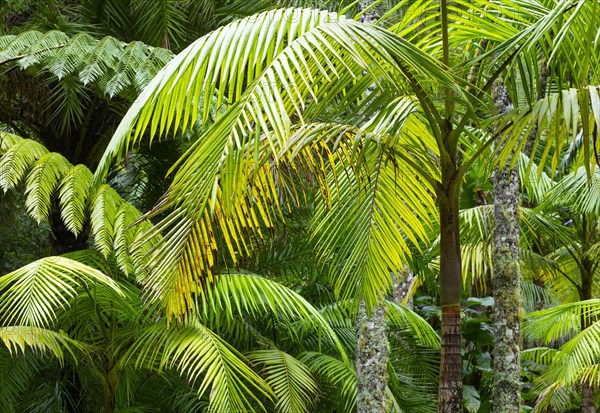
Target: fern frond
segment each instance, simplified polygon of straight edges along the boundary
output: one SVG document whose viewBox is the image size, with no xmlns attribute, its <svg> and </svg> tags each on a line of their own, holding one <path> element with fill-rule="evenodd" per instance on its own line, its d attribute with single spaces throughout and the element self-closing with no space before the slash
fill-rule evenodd
<svg viewBox="0 0 600 413">
<path fill-rule="evenodd" d="M 29 172 L 26 182 L 26 191 L 27 197 L 26 202 L 26 206 L 31 216 L 39 223 L 48 216 L 52 203 L 52 199 L 55 195 L 62 179 L 67 173 L 72 165 L 60 154 L 51 152 L 38 159 Z"/>
<path fill-rule="evenodd" d="M 89 215 L 87 207 L 89 202 L 88 197 L 92 188 L 93 176 L 89 169 L 82 165 L 76 165 L 69 170 L 62 180 L 59 195 L 60 200 L 59 204 L 61 211 L 61 217 L 66 226 L 73 234 L 78 235 L 82 229 Z"/>
<path fill-rule="evenodd" d="M 34 163 L 36 161 L 48 153 L 47 149 L 42 145 L 32 140 L 24 139 L 11 139 L 14 143 L 7 148 L 8 141 L 4 140 L 8 135 L 0 132 L 0 136 L 3 140 L 3 146 L 6 149 L 0 159 L 0 185 L 4 191 L 16 187 Z"/>
<path fill-rule="evenodd" d="M 111 37 L 98 40 L 84 33 L 71 37 L 59 31 L 52 31 L 44 33 L 35 31 L 27 31 L 17 35 L 0 36 L 0 63 L 14 62 L 22 69 L 38 66 L 46 70 L 60 80 L 68 76 L 76 77 L 82 86 L 94 84 L 104 93 L 111 97 L 123 94 L 128 90 L 139 93 L 147 83 L 173 56 L 168 50 L 151 47 L 138 42 L 124 43 Z"/>
</svg>

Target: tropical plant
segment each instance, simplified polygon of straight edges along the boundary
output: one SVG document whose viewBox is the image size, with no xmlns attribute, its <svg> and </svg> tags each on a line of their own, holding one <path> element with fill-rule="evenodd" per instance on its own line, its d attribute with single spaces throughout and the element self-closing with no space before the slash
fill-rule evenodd
<svg viewBox="0 0 600 413">
<path fill-rule="evenodd" d="M 594 55 L 590 48 L 565 34 L 595 20 L 595 3 L 563 1 L 518 5 L 508 2 L 461 2 L 451 7 L 444 2 L 415 3 L 405 11 L 404 18 L 388 29 L 313 10 L 285 9 L 265 13 L 230 24 L 197 40 L 161 71 L 124 118 L 98 168 L 97 180 L 104 176 L 112 160 L 121 158 L 131 143 L 139 142 L 143 131 L 150 130 L 150 135 L 181 131 L 198 118 L 207 118 L 207 97 L 215 95 L 229 106 L 186 154 L 174 172 L 174 182 L 156 212 L 172 211 L 157 227 L 165 234 L 146 263 L 154 276 L 146 285 L 158 292 L 174 291 L 166 286 L 190 277 L 183 264 L 193 251 L 203 250 L 195 233 L 201 231 L 208 216 L 222 210 L 243 227 L 243 210 L 235 208 L 236 203 L 256 198 L 255 189 L 264 165 L 286 165 L 289 153 L 302 158 L 311 147 L 310 157 L 331 179 L 318 181 L 325 201 L 334 204 L 327 216 L 336 229 L 325 233 L 321 255 L 333 260 L 332 274 L 338 295 L 363 297 L 369 309 L 382 299 L 391 284 L 390 272 L 400 272 L 409 244 L 418 244 L 424 238 L 435 193 L 441 220 L 441 244 L 442 360 L 439 411 L 460 411 L 461 392 L 460 330 L 461 270 L 459 234 L 459 196 L 462 179 L 473 163 L 495 143 L 498 149 L 497 162 L 506 162 L 513 150 L 525 144 L 523 131 L 535 124 L 555 126 L 533 142 L 544 141 L 550 136 L 559 140 L 551 159 L 556 164 L 565 140 L 558 132 L 574 116 L 537 100 L 535 80 L 541 56 L 587 49 L 582 65 L 589 68 Z M 492 117 L 491 85 L 505 71 L 510 94 L 514 94 L 515 109 L 502 117 Z M 574 98 L 552 95 L 555 102 L 569 109 Z M 216 45 L 236 43 L 237 48 L 222 52 Z M 196 272 L 192 277 L 211 278 L 205 264 L 203 274 Z M 590 151 L 590 127 L 582 145 Z M 169 302 L 168 294 L 161 293 L 156 300 Z M 588 96 L 583 88 L 572 96 Z M 471 126 L 483 131 L 473 135 Z M 184 215 L 188 224 L 179 223 Z"/>
</svg>

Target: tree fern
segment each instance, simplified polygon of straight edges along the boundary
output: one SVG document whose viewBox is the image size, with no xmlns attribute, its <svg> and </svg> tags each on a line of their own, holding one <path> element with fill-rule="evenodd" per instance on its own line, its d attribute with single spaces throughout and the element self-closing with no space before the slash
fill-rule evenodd
<svg viewBox="0 0 600 413">
<path fill-rule="evenodd" d="M 112 97 L 131 91 L 139 93 L 156 72 L 170 60 L 172 55 L 169 51 L 144 45 L 139 42 L 125 43 L 110 37 L 98 40 L 84 33 L 70 37 L 60 31 L 52 31 L 44 33 L 35 31 L 27 31 L 17 35 L 0 36 L 0 62 L 15 62 L 22 70 L 34 66 L 46 70 L 60 80 L 68 76 L 74 76 L 84 85 L 94 84 L 104 93 Z"/>
<path fill-rule="evenodd" d="M 56 192 L 62 179 L 70 169 L 70 165 L 64 157 L 56 153 L 48 153 L 39 159 L 33 166 L 27 177 L 26 184 L 26 194 L 27 192 L 26 206 L 31 216 L 39 222 L 46 218 L 49 213 L 52 202 L 52 198 L 56 196 Z"/>
</svg>

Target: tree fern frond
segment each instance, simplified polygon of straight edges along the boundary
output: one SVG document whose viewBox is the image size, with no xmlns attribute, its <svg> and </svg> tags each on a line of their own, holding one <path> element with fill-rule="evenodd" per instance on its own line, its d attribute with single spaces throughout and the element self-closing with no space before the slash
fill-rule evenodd
<svg viewBox="0 0 600 413">
<path fill-rule="evenodd" d="M 17 35 L 0 36 L 0 63 L 14 61 L 22 70 L 37 65 L 61 80 L 69 76 L 77 80 L 83 86 L 95 83 L 102 92 L 112 97 L 122 94 L 129 89 L 139 93 L 150 78 L 173 57 L 168 50 L 151 47 L 138 42 L 124 43 L 111 37 L 98 40 L 87 34 L 82 33 L 71 37 L 59 31 L 52 31 L 44 33 L 33 31 L 27 31 Z"/>
<path fill-rule="evenodd" d="M 29 173 L 26 182 L 26 191 L 27 197 L 26 202 L 26 206 L 31 216 L 39 223 L 48 216 L 51 207 L 53 195 L 54 197 L 61 181 L 71 167 L 70 163 L 60 154 L 51 152 L 45 155 L 36 161 Z"/>
<path fill-rule="evenodd" d="M 0 159 L 0 185 L 4 191 L 16 187 L 23 178 L 25 174 L 36 161 L 48 153 L 47 149 L 42 145 L 32 140 L 20 139 L 14 139 L 14 144 L 5 150 Z M 2 140 L 8 135 L 1 133 Z M 2 143 L 5 148 L 8 141 Z"/>
<path fill-rule="evenodd" d="M 115 238 L 115 223 L 114 218 L 116 217 L 119 206 L 124 202 L 114 189 L 107 184 L 102 184 L 95 192 L 92 199 L 91 218 L 91 225 L 96 247 L 106 256 L 112 251 Z"/>
<path fill-rule="evenodd" d="M 61 217 L 67 228 L 76 235 L 82 231 L 84 224 L 88 218 L 88 198 L 92 186 L 93 176 L 89 169 L 82 165 L 76 165 L 70 169 L 63 179 L 61 183 L 59 195 L 60 199 L 59 205 L 61 209 Z"/>
</svg>

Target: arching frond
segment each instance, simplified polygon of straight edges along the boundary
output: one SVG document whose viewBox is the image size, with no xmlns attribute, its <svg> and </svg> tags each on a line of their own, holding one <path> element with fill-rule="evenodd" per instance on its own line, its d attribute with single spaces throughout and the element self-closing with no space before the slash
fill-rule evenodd
<svg viewBox="0 0 600 413">
<path fill-rule="evenodd" d="M 314 405 L 318 395 L 319 389 L 309 369 L 301 362 L 287 353 L 277 350 L 264 350 L 253 352 L 247 355 L 248 359 L 262 366 L 261 374 L 269 385 L 273 390 L 277 398 L 276 408 L 278 412 L 285 413 L 296 413 L 309 412 Z"/>
<path fill-rule="evenodd" d="M 596 166 L 590 179 L 584 167 L 580 167 L 573 173 L 568 174 L 549 191 L 544 199 L 542 207 L 552 205 L 567 205 L 578 213 L 595 215 L 596 216 L 600 215 L 600 167 Z"/>
<path fill-rule="evenodd" d="M 35 162 L 27 177 L 26 186 L 27 199 L 26 200 L 26 206 L 31 216 L 39 222 L 46 218 L 50 210 L 52 201 L 52 197 L 56 195 L 56 192 L 62 179 L 70 169 L 70 163 L 60 154 L 51 152 L 45 155 Z"/>
<path fill-rule="evenodd" d="M 67 355 L 77 361 L 76 351 L 85 351 L 89 350 L 85 344 L 71 339 L 63 332 L 57 332 L 39 327 L 27 326 L 5 326 L 0 328 L 0 338 L 4 344 L 8 349 L 12 356 L 16 356 L 23 353 L 27 350 L 35 352 L 50 354 L 58 359 L 62 365 Z"/>
<path fill-rule="evenodd" d="M 298 359 L 306 365 L 319 377 L 329 383 L 333 388 L 337 402 L 345 412 L 350 412 L 355 408 L 356 402 L 357 387 L 356 374 L 355 370 L 341 361 L 333 357 L 321 353 L 311 352 L 305 352 Z"/>
<path fill-rule="evenodd" d="M 112 97 L 119 95 L 128 89 L 139 93 L 151 78 L 171 59 L 172 55 L 168 50 L 150 47 L 139 42 L 125 43 L 111 37 L 98 40 L 85 33 L 78 34 L 72 37 L 58 31 L 52 31 L 44 33 L 36 31 L 27 31 L 16 35 L 0 36 L 0 63 L 15 62 L 22 70 L 36 65 L 46 70 L 60 80 L 71 75 L 76 76 L 83 85 L 94 84 L 103 92 Z"/>
<path fill-rule="evenodd" d="M 37 375 L 42 363 L 40 359 L 32 352 L 24 352 L 18 351 L 19 354 L 13 354 L 6 348 L 0 348 L 0 402 L 4 409 L 8 411 L 16 411 L 19 398 L 22 394 L 26 392 L 33 378 Z"/>
<path fill-rule="evenodd" d="M 148 251 L 152 246 L 152 242 L 134 251 L 133 246 L 137 236 L 153 226 L 147 221 L 138 222 L 142 215 L 140 211 L 124 200 L 108 184 L 94 185 L 92 174 L 85 165 L 73 165 L 57 153 L 49 153 L 39 142 L 0 132 L 0 170 L 7 172 L 0 174 L 0 185 L 5 191 L 16 187 L 22 180 L 26 180 L 27 205 L 31 215 L 38 221 L 48 218 L 51 206 L 57 199 L 61 217 L 66 227 L 77 236 L 82 230 L 85 223 L 89 220 L 96 246 L 106 256 L 115 251 L 119 267 L 128 274 L 134 271 L 134 263 L 141 263 Z"/>
<path fill-rule="evenodd" d="M 27 265 L 0 278 L 0 310 L 2 314 L 0 318 L 3 324 L 19 325 L 42 328 L 52 326 L 57 318 L 57 310 L 69 307 L 71 300 L 79 293 L 78 289 L 89 284 L 102 283 L 118 292 L 119 288 L 113 280 L 97 270 L 72 259 L 57 256 L 44 258 Z"/>
<path fill-rule="evenodd" d="M 388 158 L 383 148 L 375 143 L 366 143 L 362 149 L 362 163 L 357 173 L 349 172 L 342 163 L 328 177 L 331 187 L 339 201 L 334 200 L 331 204 L 324 200 L 318 204 L 315 219 L 315 238 L 318 242 L 318 252 L 323 261 L 332 260 L 331 274 L 336 292 L 344 298 L 364 297 L 367 307 L 371 308 L 382 299 L 392 285 L 391 273 L 397 273 L 401 271 L 405 262 L 409 244 L 416 245 L 429 237 L 425 228 L 431 225 L 429 211 L 435 210 L 434 202 L 428 191 L 428 187 L 407 164 L 397 162 Z"/>
<path fill-rule="evenodd" d="M 88 197 L 92 186 L 93 175 L 84 165 L 76 165 L 70 169 L 63 179 L 61 185 L 59 193 L 61 213 L 61 217 L 67 228 L 76 235 L 82 231 L 84 224 L 88 218 L 87 207 L 89 203 Z"/>
<path fill-rule="evenodd" d="M 47 149 L 42 145 L 32 140 L 22 139 L 13 135 L 4 133 L 0 133 L 2 144 L 2 156 L 0 159 L 0 185 L 4 191 L 15 187 L 23 178 L 25 174 L 36 161 L 48 153 Z"/>
<path fill-rule="evenodd" d="M 214 284 L 201 289 L 199 310 L 201 318 L 205 323 L 211 325 L 220 322 L 219 318 L 223 312 L 226 320 L 248 313 L 253 316 L 263 313 L 270 313 L 283 320 L 298 322 L 306 329 L 315 328 L 335 345 L 342 359 L 347 362 L 347 355 L 337 336 L 321 313 L 297 293 L 276 282 L 260 277 L 249 274 L 223 274 L 218 276 Z"/>
<path fill-rule="evenodd" d="M 271 397 L 271 391 L 267 383 L 249 368 L 244 357 L 217 335 L 201 324 L 197 323 L 168 328 L 164 321 L 143 330 L 122 361 L 123 365 L 132 361 L 136 367 L 144 367 L 160 371 L 169 368 L 175 368 L 194 386 L 198 381 L 198 393 L 202 395 L 209 390 L 210 412 L 241 411 L 254 412 L 256 406 L 262 407 L 262 397 Z"/>
<path fill-rule="evenodd" d="M 600 299 L 590 300 L 564 304 L 538 311 L 528 314 L 523 327 L 523 335 L 534 340 L 542 340 L 547 344 L 557 339 L 574 334 L 579 332 L 583 321 L 591 324 L 600 313 Z"/>
<path fill-rule="evenodd" d="M 555 183 L 545 172 L 529 159 L 527 155 L 521 153 L 519 157 L 519 167 L 518 165 L 522 193 L 527 195 L 530 203 L 535 202 L 540 203 L 544 197 L 555 184 Z"/>
<path fill-rule="evenodd" d="M 418 340 L 423 345 L 435 349 L 440 349 L 440 339 L 438 335 L 428 322 L 409 308 L 390 301 L 386 301 L 387 311 L 387 316 L 391 324 L 408 329 Z"/>
</svg>

